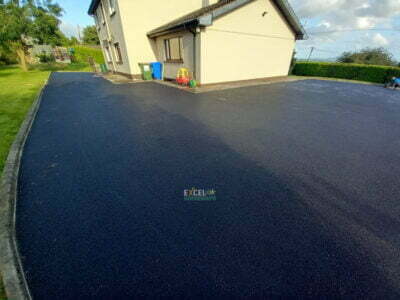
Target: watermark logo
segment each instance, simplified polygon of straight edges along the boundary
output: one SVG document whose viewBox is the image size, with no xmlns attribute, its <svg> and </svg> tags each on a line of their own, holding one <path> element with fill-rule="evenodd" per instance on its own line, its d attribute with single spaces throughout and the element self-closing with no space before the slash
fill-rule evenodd
<svg viewBox="0 0 400 300">
<path fill-rule="evenodd" d="M 184 192 L 184 200 L 187 201 L 216 201 L 216 191 L 213 189 L 202 189 L 192 188 L 190 189 L 185 189 Z"/>
</svg>

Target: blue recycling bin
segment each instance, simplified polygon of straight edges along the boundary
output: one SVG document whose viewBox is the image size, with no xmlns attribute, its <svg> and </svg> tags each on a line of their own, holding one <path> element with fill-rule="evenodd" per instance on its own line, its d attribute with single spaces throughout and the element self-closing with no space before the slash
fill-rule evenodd
<svg viewBox="0 0 400 300">
<path fill-rule="evenodd" d="M 155 62 L 150 64 L 152 69 L 152 75 L 154 79 L 158 80 L 162 80 L 162 70 L 163 66 L 162 63 L 158 62 Z"/>
</svg>

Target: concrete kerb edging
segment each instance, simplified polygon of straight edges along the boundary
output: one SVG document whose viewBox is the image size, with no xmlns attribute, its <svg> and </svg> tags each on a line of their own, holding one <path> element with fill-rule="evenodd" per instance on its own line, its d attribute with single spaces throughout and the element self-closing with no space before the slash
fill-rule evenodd
<svg viewBox="0 0 400 300">
<path fill-rule="evenodd" d="M 16 225 L 16 212 L 17 190 L 19 173 L 22 154 L 25 143 L 41 103 L 43 92 L 48 83 L 47 80 L 27 115 L 11 147 L 3 172 L 0 183 L 0 269 L 7 297 L 11 300 L 27 300 L 32 299 L 25 277 L 17 245 L 15 223 Z"/>
</svg>

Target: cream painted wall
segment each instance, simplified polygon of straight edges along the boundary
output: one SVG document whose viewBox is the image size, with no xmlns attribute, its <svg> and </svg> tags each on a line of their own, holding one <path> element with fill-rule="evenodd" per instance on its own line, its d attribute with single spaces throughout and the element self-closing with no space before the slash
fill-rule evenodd
<svg viewBox="0 0 400 300">
<path fill-rule="evenodd" d="M 164 63 L 164 73 L 164 77 L 170 79 L 175 79 L 178 71 L 181 68 L 186 68 L 193 72 L 193 35 L 189 32 L 180 32 L 182 33 L 177 33 L 160 37 L 158 37 L 156 41 L 157 49 L 157 55 L 156 60 Z M 182 54 L 183 58 L 183 64 L 177 63 L 165 63 L 166 56 L 165 51 L 164 40 L 173 37 L 183 37 L 183 50 Z"/>
<path fill-rule="evenodd" d="M 291 59 L 295 44 L 295 35 L 278 10 L 270 0 L 258 0 L 214 21 L 213 25 L 205 29 L 201 36 L 201 84 L 243 80 L 288 75 Z M 262 15 L 264 11 L 268 13 L 263 17 Z"/>
<path fill-rule="evenodd" d="M 152 62 L 157 60 L 156 56 L 160 54 L 155 41 L 148 38 L 147 35 L 148 32 L 173 20 L 202 7 L 202 0 L 160 0 L 155 3 L 154 1 L 142 0 L 118 0 L 119 6 L 121 13 L 122 27 L 126 42 L 126 50 L 129 56 L 130 74 L 141 74 L 137 63 L 144 62 Z"/>
</svg>

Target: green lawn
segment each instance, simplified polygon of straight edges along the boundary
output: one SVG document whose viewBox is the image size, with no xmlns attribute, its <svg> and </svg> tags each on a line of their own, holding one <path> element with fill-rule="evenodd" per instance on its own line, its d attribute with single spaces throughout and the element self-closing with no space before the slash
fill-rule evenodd
<svg viewBox="0 0 400 300">
<path fill-rule="evenodd" d="M 31 67 L 30 72 L 23 72 L 16 66 L 0 66 L 0 155 L 0 174 L 2 173 L 9 149 L 26 115 L 41 89 L 48 78 L 52 71 L 90 71 L 90 67 L 85 63 L 75 63 L 70 65 L 52 64 L 43 64 Z"/>
<path fill-rule="evenodd" d="M 49 76 L 51 72 L 58 71 L 67 71 L 71 72 L 78 71 L 90 73 L 91 69 L 88 64 L 88 58 L 93 57 L 96 63 L 104 63 L 102 50 L 86 46 L 75 46 L 75 54 L 76 62 L 68 65 L 55 63 L 47 64 L 40 64 L 30 67 L 30 72 L 23 72 L 16 66 L 0 66 L 0 175 L 1 175 L 9 149 L 31 105 L 36 98 L 41 88 Z"/>
<path fill-rule="evenodd" d="M 27 113 L 42 87 L 49 76 L 50 71 L 33 70 L 28 72 L 22 72 L 17 66 L 11 66 L 7 67 L 0 67 L 0 97 L 0 175 L 3 169 L 8 153 L 9 149 Z"/>
</svg>

